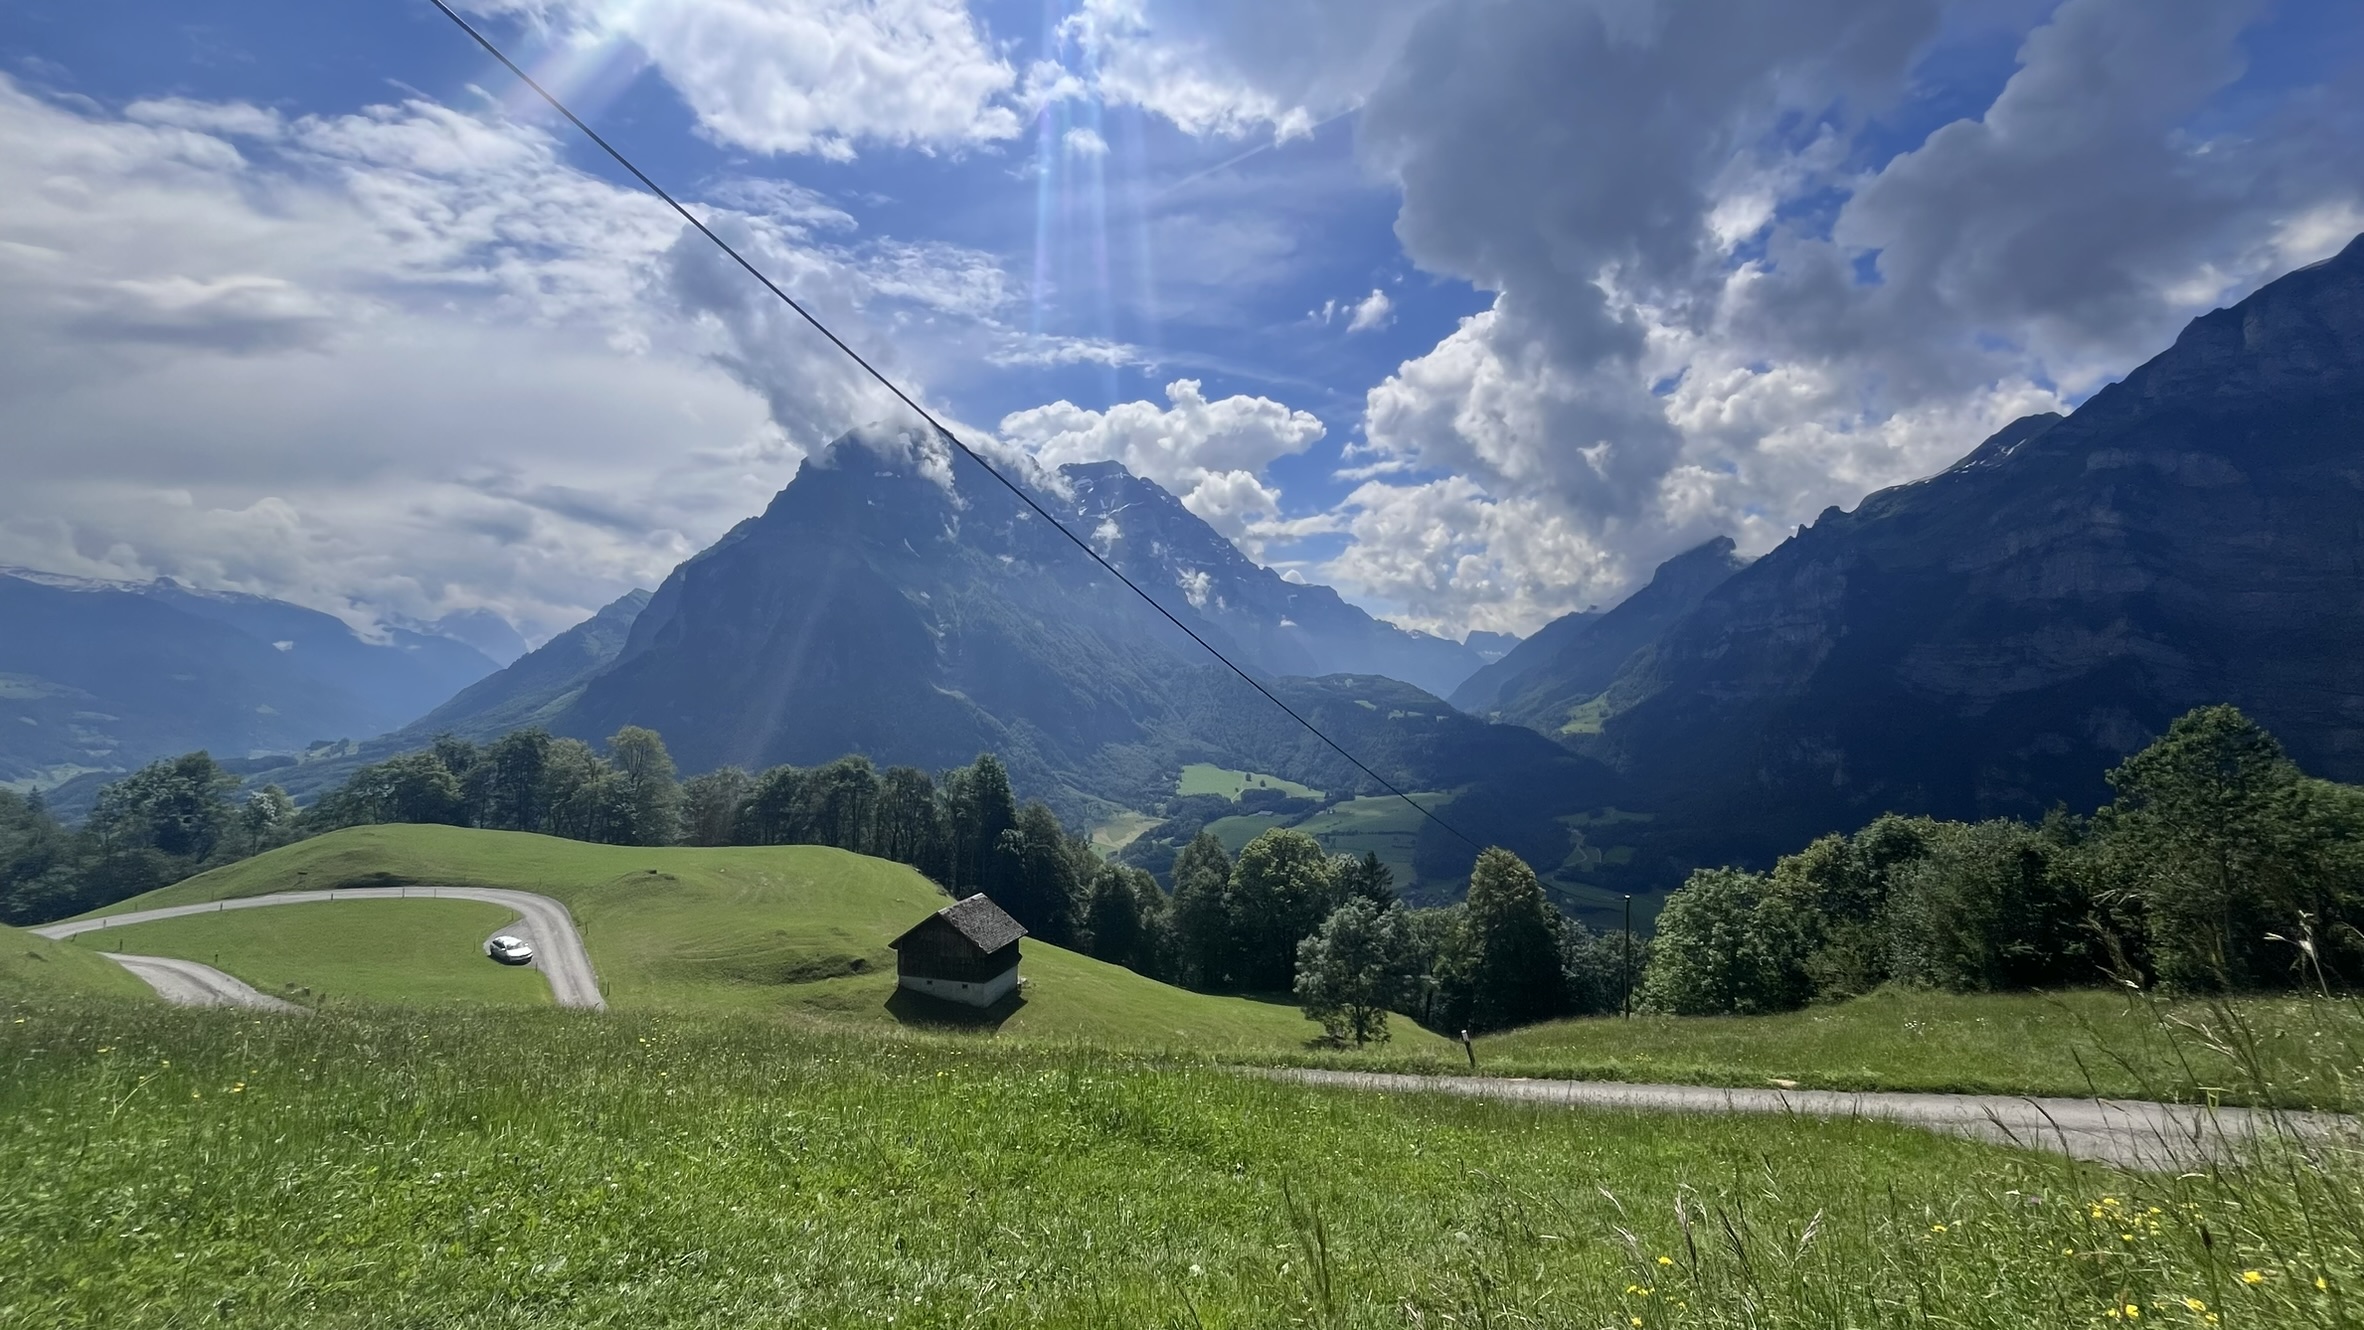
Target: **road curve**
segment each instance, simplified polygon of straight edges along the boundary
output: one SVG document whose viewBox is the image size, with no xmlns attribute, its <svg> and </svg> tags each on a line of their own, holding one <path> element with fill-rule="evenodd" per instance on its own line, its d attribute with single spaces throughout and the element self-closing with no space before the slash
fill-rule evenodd
<svg viewBox="0 0 2364 1330">
<path fill-rule="evenodd" d="M 375 899 L 462 899 L 504 906 L 517 912 L 525 922 L 515 931 L 527 934 L 535 947 L 534 967 L 544 973 L 559 1007 L 605 1009 L 596 976 L 573 920 L 562 903 L 538 894 L 490 888 L 420 886 L 351 888 L 277 893 L 74 920 L 30 929 L 35 934 L 55 941 L 111 927 L 221 911 L 335 901 Z M 124 957 L 125 965 L 171 1001 L 186 1001 L 131 961 L 154 959 Z M 219 971 L 190 962 L 175 962 L 176 970 L 185 980 L 191 967 L 228 980 Z M 228 982 L 268 1003 L 277 1002 L 233 979 Z"/>
<path fill-rule="evenodd" d="M 298 1013 L 303 1009 L 266 994 L 213 967 L 179 958 L 111 953 L 103 953 L 149 985 L 168 1002 L 186 1006 L 233 1006 Z"/>
<path fill-rule="evenodd" d="M 1367 1073 L 1319 1069 L 1268 1069 L 1263 1074 L 1295 1083 L 1388 1092 L 1423 1092 L 1571 1106 L 1654 1112 L 1788 1114 L 1810 1117 L 1879 1120 L 2138 1169 L 2172 1170 L 2231 1157 L 2262 1138 L 2293 1135 L 2311 1141 L 2357 1137 L 2357 1121 L 2337 1114 L 2259 1111 L 2118 1100 L 2015 1097 L 2010 1096 L 1731 1088 L 1537 1079 Z"/>
</svg>

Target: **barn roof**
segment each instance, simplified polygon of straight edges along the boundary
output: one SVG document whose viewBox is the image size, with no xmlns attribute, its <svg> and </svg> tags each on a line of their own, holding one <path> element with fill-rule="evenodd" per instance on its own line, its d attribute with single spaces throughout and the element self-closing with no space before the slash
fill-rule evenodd
<svg viewBox="0 0 2364 1330">
<path fill-rule="evenodd" d="M 990 954 L 1027 935 L 1027 929 L 984 894 L 980 893 L 942 908 L 894 940 L 889 946 L 899 948 L 904 941 L 935 920 L 943 920 L 981 951 Z"/>
</svg>

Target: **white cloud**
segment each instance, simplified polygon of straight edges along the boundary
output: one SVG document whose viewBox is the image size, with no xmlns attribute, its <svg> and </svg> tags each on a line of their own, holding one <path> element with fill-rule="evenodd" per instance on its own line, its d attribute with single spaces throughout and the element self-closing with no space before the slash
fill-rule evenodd
<svg viewBox="0 0 2364 1330">
<path fill-rule="evenodd" d="M 1375 288 L 1369 295 L 1353 306 L 1347 329 L 1349 334 L 1383 329 L 1394 322 L 1393 302 L 1383 291 Z"/>
<path fill-rule="evenodd" d="M 1304 451 L 1326 434 L 1318 418 L 1267 398 L 1236 396 L 1209 402 L 1198 381 L 1184 379 L 1167 386 L 1168 407 L 1145 401 L 1121 403 L 1102 413 L 1062 402 L 1011 414 L 1000 423 L 1001 439 L 1024 448 L 1046 467 L 1110 459 L 1174 492 L 1192 512 L 1252 550 L 1259 527 L 1278 517 L 1278 492 L 1259 478 L 1265 467 L 1280 457 Z"/>
<path fill-rule="evenodd" d="M 1933 0 L 1709 0 L 1681 5 L 1501 0 L 1477 24 L 1464 4 L 1435 9 L 1365 101 L 1363 151 L 1404 190 L 1397 230 L 1414 262 L 1498 293 L 1494 305 L 1370 391 L 1356 470 L 1373 478 L 1340 515 L 1356 542 L 1327 572 L 1435 627 L 1534 628 L 1537 616 L 1619 594 L 1665 556 L 1722 531 L 1761 551 L 1827 506 L 1940 469 L 2019 413 L 2060 408 L 2164 346 L 2181 322 L 2338 247 L 2364 215 L 2364 116 L 2354 87 L 2299 89 L 2230 117 L 2204 114 L 2241 71 L 2251 0 L 2067 0 L 2026 37 L 2019 71 L 1984 114 L 1941 127 L 1915 149 L 1864 170 L 1860 129 L 1906 82 L 1937 27 Z"/>
<path fill-rule="evenodd" d="M 349 116 L 288 118 L 236 104 L 142 103 L 122 117 L 39 99 L 0 83 L 0 389 L 0 442 L 11 484 L 0 488 L 0 561 L 101 577 L 178 576 L 195 584 L 286 597 L 357 620 L 490 608 L 538 637 L 562 627 L 634 584 L 648 585 L 767 500 L 811 448 L 889 409 L 859 372 L 658 204 L 566 167 L 544 134 L 418 102 Z M 994 319 L 1009 299 L 997 266 L 971 250 L 842 236 L 851 220 L 814 196 L 742 183 L 722 190 L 753 210 L 709 214 L 787 287 L 921 389 L 923 363 L 962 362 L 1016 337 Z"/>
<path fill-rule="evenodd" d="M 1064 151 L 1072 156 L 1094 159 L 1106 158 L 1110 150 L 1106 140 L 1096 131 L 1090 128 L 1078 126 L 1066 130 L 1061 140 Z"/>
<path fill-rule="evenodd" d="M 1194 135 L 1236 138 L 1267 131 L 1279 142 L 1309 134 L 1318 123 L 1360 104 L 1423 11 L 1437 7 L 1436 0 L 1086 0 L 1062 28 L 1090 59 L 1094 90 L 1108 103 L 1140 106 Z"/>
<path fill-rule="evenodd" d="M 471 9 L 526 13 L 546 23 L 560 50 L 550 62 L 561 68 L 596 69 L 617 58 L 615 43 L 626 40 L 645 54 L 696 113 L 702 129 L 723 142 L 760 151 L 851 158 L 864 143 L 943 151 L 1007 140 L 1022 132 L 1022 117 L 1008 102 L 1019 81 L 1015 70 L 990 45 L 962 0 L 472 0 Z"/>
</svg>

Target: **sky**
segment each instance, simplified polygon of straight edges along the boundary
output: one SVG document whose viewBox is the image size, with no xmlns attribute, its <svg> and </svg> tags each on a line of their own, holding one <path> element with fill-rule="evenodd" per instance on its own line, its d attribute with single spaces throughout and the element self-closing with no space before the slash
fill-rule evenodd
<svg viewBox="0 0 2364 1330">
<path fill-rule="evenodd" d="M 1940 470 L 2017 416 L 2071 408 L 2170 343 L 2183 323 L 2364 233 L 2364 7 L 2340 0 L 454 0 L 463 12 L 694 211 L 967 437 L 1048 464 L 1113 458 L 1162 483 L 1254 557 L 1413 628 L 1517 633 L 1631 591 L 1660 560 L 1721 534 L 1762 553 L 1827 508 Z M 11 0 L 0 21 L 0 564 L 270 594 L 370 624 L 489 609 L 538 642 L 669 569 L 757 511 L 831 438 L 902 410 L 502 71 L 426 0 L 300 5 L 249 0 Z"/>
</svg>

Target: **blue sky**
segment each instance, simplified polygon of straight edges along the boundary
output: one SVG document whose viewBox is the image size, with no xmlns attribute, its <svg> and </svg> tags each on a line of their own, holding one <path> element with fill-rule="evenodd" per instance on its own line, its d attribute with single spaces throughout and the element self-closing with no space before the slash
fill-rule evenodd
<svg viewBox="0 0 2364 1330">
<path fill-rule="evenodd" d="M 1422 628 L 1519 630 L 1627 591 L 1662 558 L 1719 533 L 1762 551 L 1825 506 L 1939 469 L 2018 413 L 2071 406 L 2164 345 L 2179 324 L 2364 230 L 2364 22 L 2352 4 L 2222 0 L 1699 0 L 1044 0 L 472 0 L 468 12 L 617 142 L 963 425 L 1050 463 L 1113 456 L 1160 480 L 1255 555 Z M 18 308 L 8 448 L 31 464 L 0 506 L 0 561 L 102 576 L 164 576 L 288 597 L 364 619 L 492 608 L 538 639 L 667 568 L 761 505 L 813 448 L 888 408 L 694 246 L 422 0 L 336 6 L 21 0 L 0 13 L 0 295 Z"/>
</svg>

